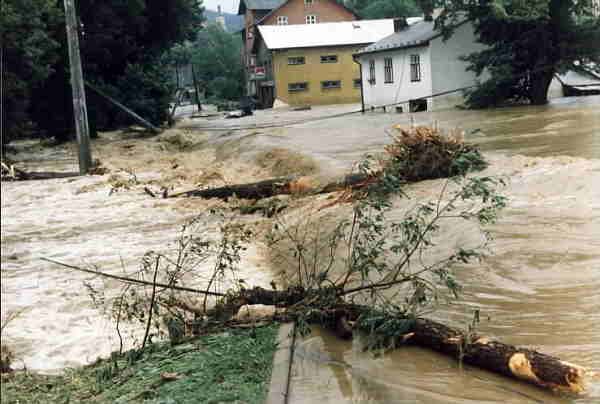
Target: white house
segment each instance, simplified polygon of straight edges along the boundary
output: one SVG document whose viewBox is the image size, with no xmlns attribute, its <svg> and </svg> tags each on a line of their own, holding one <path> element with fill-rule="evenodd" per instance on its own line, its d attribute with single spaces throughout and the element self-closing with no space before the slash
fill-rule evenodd
<svg viewBox="0 0 600 404">
<path fill-rule="evenodd" d="M 448 40 L 444 41 L 441 32 L 434 29 L 434 21 L 422 21 L 415 24 L 402 27 L 393 34 L 357 52 L 354 57 L 361 66 L 363 89 L 363 102 L 366 109 L 393 105 L 397 112 L 436 110 L 451 107 L 464 102 L 462 91 L 455 91 L 476 84 L 476 77 L 473 72 L 467 71 L 468 63 L 460 60 L 460 56 L 482 50 L 484 45 L 477 43 L 472 24 L 467 21 L 458 24 L 453 34 Z"/>
</svg>

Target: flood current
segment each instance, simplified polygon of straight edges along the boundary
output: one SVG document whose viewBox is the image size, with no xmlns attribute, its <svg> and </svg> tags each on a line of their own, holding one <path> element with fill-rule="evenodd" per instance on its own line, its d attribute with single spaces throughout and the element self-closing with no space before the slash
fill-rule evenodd
<svg viewBox="0 0 600 404">
<path fill-rule="evenodd" d="M 600 97 L 558 99 L 547 106 L 510 108 L 487 111 L 452 111 L 414 114 L 415 124 L 438 122 L 441 127 L 464 128 L 467 140 L 479 144 L 491 163 L 485 174 L 506 177 L 509 204 L 497 223 L 491 227 L 493 256 L 457 275 L 464 287 L 463 304 L 445 307 L 436 316 L 458 326 L 466 324 L 475 309 L 481 310 L 480 332 L 511 344 L 527 346 L 595 370 L 600 370 Z M 92 263 L 118 271 L 123 256 L 126 266 L 132 266 L 149 247 L 164 246 L 187 216 L 173 210 L 170 202 L 157 202 L 139 195 L 123 193 L 106 200 L 105 190 L 79 195 L 62 190 L 69 180 L 55 180 L 47 182 L 2 184 L 2 312 L 24 309 L 20 322 L 6 329 L 6 336 L 28 368 L 51 371 L 67 365 L 86 363 L 114 348 L 113 330 L 89 305 L 89 299 L 81 284 L 83 277 L 55 269 L 38 259 L 44 256 L 78 264 Z M 488 402 L 557 402 L 570 401 L 471 367 L 460 368 L 453 360 L 419 348 L 406 348 L 376 357 L 318 330 L 298 346 L 293 374 L 291 402 L 475 403 Z M 327 120 L 259 133 L 252 141 L 258 147 L 286 147 L 309 154 L 331 170 L 345 171 L 367 151 L 379 149 L 390 140 L 384 131 L 394 124 L 409 124 L 407 115 L 373 113 Z M 268 284 L 269 274 L 257 258 L 248 267 L 250 283 Z M 468 241 L 469 233 L 459 227 L 450 231 L 446 242 L 450 247 Z M 600 381 L 595 381 L 581 402 L 600 402 Z M 436 195 L 441 185 L 437 180 L 418 185 L 421 195 Z"/>
<path fill-rule="evenodd" d="M 498 222 L 490 228 L 494 240 L 491 245 L 492 255 L 479 264 L 456 273 L 464 288 L 463 303 L 444 307 L 435 317 L 465 329 L 475 308 L 481 310 L 481 321 L 477 331 L 510 344 L 527 346 L 598 371 L 600 367 L 600 96 L 557 100 L 547 106 L 500 109 L 486 112 L 458 111 L 414 115 L 416 125 L 437 122 L 441 127 L 465 129 L 467 140 L 479 144 L 492 164 L 484 173 L 499 176 L 509 181 L 504 193 L 510 201 Z M 455 361 L 419 348 L 400 349 L 379 357 L 363 352 L 357 344 L 344 343 L 320 330 L 301 344 L 297 352 L 292 381 L 292 402 L 472 403 L 491 402 L 570 402 L 571 398 L 560 398 L 530 387 L 468 366 L 461 368 Z M 409 124 L 408 118 L 397 115 L 368 114 L 361 119 L 350 122 L 327 122 L 327 128 L 313 124 L 295 128 L 290 140 L 281 140 L 281 144 L 310 145 L 313 154 L 341 167 L 358 159 L 358 150 L 377 150 L 388 141 L 382 130 L 394 123 Z M 449 247 L 469 242 L 470 233 L 462 226 L 449 230 L 444 242 Z M 600 380 L 590 382 L 588 395 L 576 402 L 600 402 Z M 441 181 L 429 181 L 417 187 L 420 195 L 433 196 L 440 190 Z"/>
</svg>

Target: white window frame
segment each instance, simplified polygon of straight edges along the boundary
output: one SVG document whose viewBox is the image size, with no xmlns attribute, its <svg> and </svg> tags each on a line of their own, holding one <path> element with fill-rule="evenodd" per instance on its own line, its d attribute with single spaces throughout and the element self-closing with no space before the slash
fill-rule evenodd
<svg viewBox="0 0 600 404">
<path fill-rule="evenodd" d="M 422 78 L 421 66 L 420 59 L 420 55 L 418 54 L 411 54 L 410 57 L 411 80 L 411 82 L 420 82 Z"/>
<path fill-rule="evenodd" d="M 288 65 L 303 65 L 306 63 L 305 58 L 304 56 L 291 56 L 293 57 L 288 57 Z"/>
<path fill-rule="evenodd" d="M 308 24 L 317 24 L 318 22 L 317 15 L 307 15 L 305 19 L 307 25 Z"/>
<path fill-rule="evenodd" d="M 277 25 L 288 25 L 288 21 L 289 21 L 287 16 L 278 16 L 277 19 Z"/>
<path fill-rule="evenodd" d="M 384 83 L 389 84 L 394 82 L 393 65 L 393 60 L 391 57 L 388 57 L 384 58 Z"/>
<path fill-rule="evenodd" d="M 373 59 L 369 60 L 369 81 L 368 79 L 369 84 L 374 85 L 376 84 L 376 72 L 375 61 L 376 60 Z"/>
</svg>

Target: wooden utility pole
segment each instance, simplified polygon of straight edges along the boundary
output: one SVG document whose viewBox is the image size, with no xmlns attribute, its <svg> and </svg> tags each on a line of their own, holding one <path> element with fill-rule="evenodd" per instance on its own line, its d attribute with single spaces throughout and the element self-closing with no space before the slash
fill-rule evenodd
<svg viewBox="0 0 600 404">
<path fill-rule="evenodd" d="M 78 146 L 79 170 L 81 175 L 87 174 L 91 167 L 92 162 L 86 100 L 83 76 L 80 55 L 78 35 L 78 26 L 75 7 L 74 0 L 64 0 L 64 4 L 66 20 L 66 28 L 70 65 L 71 84 L 73 97 L 73 106 L 74 116 Z"/>
</svg>

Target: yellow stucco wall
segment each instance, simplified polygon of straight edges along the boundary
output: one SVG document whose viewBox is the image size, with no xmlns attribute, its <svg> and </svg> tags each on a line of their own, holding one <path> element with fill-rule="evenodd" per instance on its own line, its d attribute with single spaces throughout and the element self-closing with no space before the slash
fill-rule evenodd
<svg viewBox="0 0 600 404">
<path fill-rule="evenodd" d="M 356 103 L 360 102 L 360 87 L 354 87 L 354 79 L 360 79 L 359 66 L 352 59 L 352 54 L 359 50 L 360 46 L 344 47 L 330 47 L 291 49 L 273 51 L 273 66 L 276 90 L 275 98 L 291 105 L 314 105 L 333 104 Z M 293 92 L 288 92 L 288 83 L 308 82 L 308 87 L 307 91 Z M 336 81 L 341 80 L 341 88 L 329 89 L 321 89 L 321 81 Z M 305 57 L 305 65 L 288 65 L 288 57 Z M 338 59 L 337 63 L 321 63 L 321 57 L 326 55 L 337 55 Z"/>
</svg>

